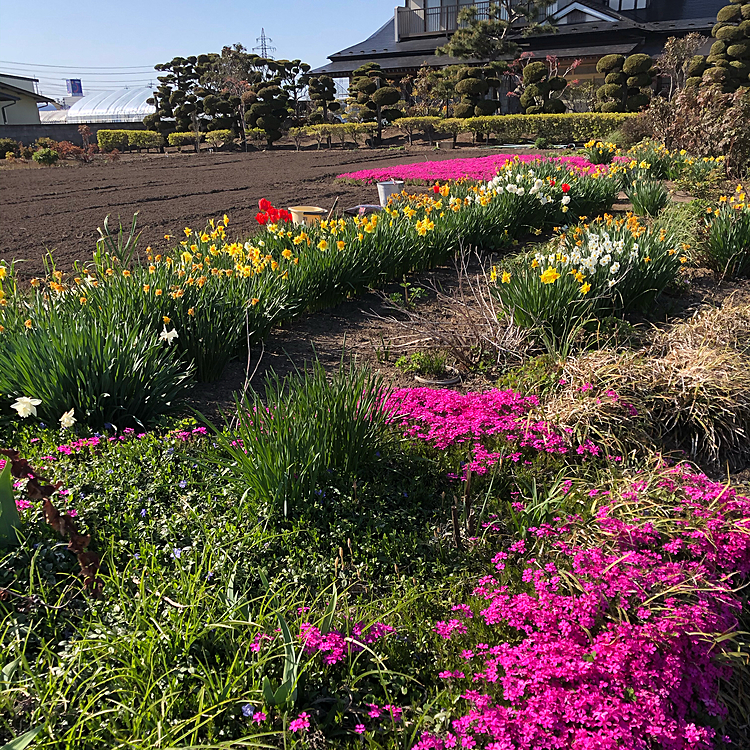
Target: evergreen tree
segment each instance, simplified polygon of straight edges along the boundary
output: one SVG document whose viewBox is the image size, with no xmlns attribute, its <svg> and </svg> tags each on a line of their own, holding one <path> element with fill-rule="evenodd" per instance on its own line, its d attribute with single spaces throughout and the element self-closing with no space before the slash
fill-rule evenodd
<svg viewBox="0 0 750 750">
<path fill-rule="evenodd" d="M 372 62 L 368 62 L 353 71 L 353 76 L 349 89 L 351 100 L 362 107 L 362 121 L 375 121 L 377 125 L 376 143 L 380 144 L 382 140 L 382 126 L 383 120 L 391 122 L 402 115 L 401 111 L 392 107 L 400 100 L 401 95 L 398 89 L 388 84 L 379 64 Z"/>
<path fill-rule="evenodd" d="M 462 8 L 457 17 L 459 27 L 446 45 L 435 50 L 437 55 L 448 55 L 461 59 L 475 59 L 492 63 L 501 59 L 517 57 L 519 49 L 517 40 L 521 37 L 552 30 L 552 26 L 544 21 L 539 21 L 545 14 L 546 10 L 553 4 L 554 0 L 493 0 L 482 14 L 487 17 L 481 18 L 477 7 L 473 5 Z"/>
<path fill-rule="evenodd" d="M 339 110 L 341 106 L 335 97 L 336 91 L 334 79 L 327 75 L 307 77 L 308 92 L 312 103 L 316 106 L 316 110 L 312 113 L 310 119 L 312 123 L 328 122 L 328 114 Z"/>
<path fill-rule="evenodd" d="M 730 93 L 750 86 L 750 3 L 740 0 L 732 0 L 731 4 L 719 9 L 717 16 L 717 21 L 712 30 L 712 36 L 716 39 L 707 57 L 695 56 L 689 68 L 688 86 L 719 86 L 724 93 Z"/>
</svg>

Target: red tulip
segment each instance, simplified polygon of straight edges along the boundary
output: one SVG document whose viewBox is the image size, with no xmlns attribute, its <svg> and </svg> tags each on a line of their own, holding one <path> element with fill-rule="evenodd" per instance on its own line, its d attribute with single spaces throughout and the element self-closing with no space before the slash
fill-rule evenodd
<svg viewBox="0 0 750 750">
<path fill-rule="evenodd" d="M 256 220 L 259 224 L 264 225 L 266 224 L 268 220 L 268 216 L 266 213 L 260 212 L 256 215 Z"/>
<path fill-rule="evenodd" d="M 433 191 L 435 194 L 439 193 L 440 187 L 439 183 L 436 182 L 434 186 L 433 187 Z"/>
<path fill-rule="evenodd" d="M 264 198 L 259 201 L 259 206 L 260 210 L 265 212 L 270 211 L 268 210 L 272 208 L 272 205 L 268 200 Z"/>
<path fill-rule="evenodd" d="M 567 193 L 569 192 L 571 188 L 569 184 L 565 183 L 563 183 L 561 187 L 563 193 Z"/>
</svg>

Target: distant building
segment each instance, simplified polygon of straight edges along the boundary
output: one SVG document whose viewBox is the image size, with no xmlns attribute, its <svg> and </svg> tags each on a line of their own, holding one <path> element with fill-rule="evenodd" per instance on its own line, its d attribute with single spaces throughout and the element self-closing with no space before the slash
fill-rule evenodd
<svg viewBox="0 0 750 750">
<path fill-rule="evenodd" d="M 43 111 L 41 115 L 42 123 L 86 124 L 107 123 L 141 123 L 146 115 L 154 113 L 156 109 L 154 105 L 148 104 L 147 100 L 153 96 L 153 87 L 132 87 L 112 91 L 86 95 L 72 99 L 69 108 L 53 111 Z"/>
<path fill-rule="evenodd" d="M 558 56 L 562 67 L 576 59 L 582 60 L 575 74 L 579 80 L 596 79 L 596 62 L 604 55 L 613 53 L 628 54 L 643 52 L 654 56 L 660 54 L 668 37 L 685 35 L 694 31 L 709 35 L 719 9 L 726 4 L 726 0 L 558 0 L 547 9 L 547 16 L 557 32 L 517 39 L 521 50 L 542 59 L 549 55 Z M 423 65 L 435 67 L 467 62 L 433 54 L 436 48 L 445 44 L 457 28 L 457 15 L 465 6 L 476 6 L 478 17 L 486 16 L 489 2 L 468 0 L 405 0 L 403 7 L 395 7 L 394 16 L 364 41 L 330 55 L 330 63 L 311 72 L 347 79 L 355 69 L 367 61 L 378 62 L 387 74 L 395 77 L 414 73 Z"/>
<path fill-rule="evenodd" d="M 53 103 L 53 100 L 39 94 L 35 90 L 37 79 L 0 73 L 0 125 L 32 125 L 40 123 L 40 117 L 38 103 Z"/>
</svg>

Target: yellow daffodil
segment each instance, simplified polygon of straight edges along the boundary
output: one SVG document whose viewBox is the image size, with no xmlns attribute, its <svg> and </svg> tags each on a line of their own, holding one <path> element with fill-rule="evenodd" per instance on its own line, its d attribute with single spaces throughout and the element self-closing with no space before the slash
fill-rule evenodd
<svg viewBox="0 0 750 750">
<path fill-rule="evenodd" d="M 286 249 L 282 251 L 282 256 L 287 260 L 291 258 L 292 254 L 291 250 L 287 248 Z"/>
<path fill-rule="evenodd" d="M 187 314 L 192 317 L 193 316 L 195 315 L 195 309 L 191 307 L 191 308 L 188 309 Z"/>
<path fill-rule="evenodd" d="M 184 230 L 184 235 L 185 233 L 186 237 L 190 237 L 192 233 L 192 229 L 191 229 L 187 227 Z"/>
<path fill-rule="evenodd" d="M 148 293 L 150 290 L 150 285 L 146 284 L 147 285 L 143 285 L 142 289 L 144 293 Z"/>
<path fill-rule="evenodd" d="M 87 303 L 87 299 L 85 296 L 81 296 L 79 299 L 81 306 L 85 305 Z"/>
<path fill-rule="evenodd" d="M 583 284 L 582 285 L 580 289 L 582 295 L 586 295 L 590 290 L 591 289 L 591 285 L 587 282 Z"/>
<path fill-rule="evenodd" d="M 501 282 L 505 284 L 509 283 L 511 278 L 511 274 L 507 271 L 504 271 L 502 275 Z"/>
<path fill-rule="evenodd" d="M 251 301 L 251 306 L 256 306 L 259 302 L 260 300 L 257 298 L 252 298 Z"/>
<path fill-rule="evenodd" d="M 555 282 L 561 276 L 554 267 L 550 266 L 542 273 L 540 278 L 541 282 L 545 284 L 550 284 Z"/>
<path fill-rule="evenodd" d="M 345 242 L 340 240 L 338 241 L 337 242 L 337 247 L 339 251 L 340 251 L 344 250 L 345 246 Z"/>
<path fill-rule="evenodd" d="M 28 319 L 24 322 L 26 329 L 31 329 L 33 326 L 32 320 Z"/>
<path fill-rule="evenodd" d="M 323 239 L 318 243 L 317 247 L 322 251 L 326 251 L 328 248 L 328 244 L 327 240 Z"/>
<path fill-rule="evenodd" d="M 532 260 L 531 267 L 535 269 L 539 267 L 539 262 L 536 258 Z"/>
</svg>

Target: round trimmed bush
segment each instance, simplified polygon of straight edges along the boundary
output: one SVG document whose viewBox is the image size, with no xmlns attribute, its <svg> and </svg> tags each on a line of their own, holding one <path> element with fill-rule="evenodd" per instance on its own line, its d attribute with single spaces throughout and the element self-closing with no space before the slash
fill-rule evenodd
<svg viewBox="0 0 750 750">
<path fill-rule="evenodd" d="M 605 102 L 601 104 L 600 111 L 604 113 L 615 113 L 624 111 L 623 105 L 619 102 Z"/>
<path fill-rule="evenodd" d="M 716 36 L 717 39 L 730 42 L 736 42 L 741 41 L 744 37 L 743 31 L 737 26 L 724 26 L 717 31 Z"/>
<path fill-rule="evenodd" d="M 729 74 L 727 69 L 719 67 L 713 67 L 708 69 L 704 72 L 702 77 L 703 81 L 710 83 L 723 83 L 729 78 Z"/>
<path fill-rule="evenodd" d="M 717 14 L 717 21 L 722 22 L 730 22 L 736 20 L 741 14 L 741 8 L 737 5 L 729 5 L 720 9 Z"/>
<path fill-rule="evenodd" d="M 523 109 L 526 110 L 535 104 L 535 97 L 527 90 L 522 93 L 519 99 L 520 104 Z"/>
<path fill-rule="evenodd" d="M 625 61 L 623 65 L 623 72 L 629 76 L 634 76 L 643 73 L 647 73 L 653 65 L 653 60 L 649 55 L 640 53 L 638 54 L 630 55 Z"/>
<path fill-rule="evenodd" d="M 722 28 L 726 26 L 726 24 L 721 22 L 718 22 L 713 26 L 711 34 L 712 37 L 716 38 L 717 36 L 718 31 Z"/>
<path fill-rule="evenodd" d="M 610 54 L 602 57 L 597 63 L 596 69 L 600 73 L 609 73 L 622 70 L 625 60 L 625 56 L 620 54 Z"/>
<path fill-rule="evenodd" d="M 750 19 L 750 3 L 746 3 L 741 6 L 741 15 L 743 19 Z"/>
<path fill-rule="evenodd" d="M 541 114 L 543 110 L 542 106 L 538 105 L 534 105 L 532 106 L 527 108 L 526 113 L 527 114 Z"/>
<path fill-rule="evenodd" d="M 686 79 L 685 86 L 687 88 L 696 88 L 701 85 L 702 79 L 700 76 L 691 76 Z"/>
<path fill-rule="evenodd" d="M 486 116 L 494 114 L 499 105 L 499 101 L 492 99 L 483 99 L 476 102 L 475 107 L 475 112 L 476 116 Z"/>
<path fill-rule="evenodd" d="M 473 78 L 466 78 L 456 83 L 456 90 L 458 94 L 473 96 L 484 94 L 487 90 L 489 88 L 485 80 Z"/>
<path fill-rule="evenodd" d="M 605 78 L 605 83 L 615 85 L 624 85 L 627 79 L 627 78 L 623 73 L 619 72 L 613 72 L 607 74 Z"/>
<path fill-rule="evenodd" d="M 750 43 L 746 42 L 742 42 L 728 46 L 727 53 L 729 57 L 737 59 L 746 58 L 750 57 Z"/>
<path fill-rule="evenodd" d="M 392 122 L 400 118 L 405 116 L 401 110 L 397 108 L 386 108 L 381 111 L 381 116 L 389 122 Z"/>
<path fill-rule="evenodd" d="M 627 111 L 634 112 L 638 111 L 641 109 L 647 107 L 650 101 L 650 97 L 648 95 L 641 93 L 636 94 L 628 97 L 626 104 Z"/>
<path fill-rule="evenodd" d="M 730 68 L 732 73 L 735 78 L 743 79 L 747 77 L 750 72 L 750 63 L 742 61 L 737 60 L 730 62 Z"/>
<path fill-rule="evenodd" d="M 547 66 L 542 62 L 538 61 L 530 63 L 524 68 L 523 75 L 523 80 L 525 84 L 538 83 L 547 76 Z"/>
<path fill-rule="evenodd" d="M 689 77 L 700 77 L 706 68 L 706 58 L 700 54 L 693 57 L 688 66 L 687 71 Z"/>
<path fill-rule="evenodd" d="M 550 99 L 544 102 L 543 107 L 543 112 L 546 114 L 561 114 L 565 113 L 566 109 L 564 102 L 558 98 Z"/>
<path fill-rule="evenodd" d="M 729 58 L 725 55 L 721 55 L 717 56 L 709 56 L 707 59 L 707 63 L 714 66 L 723 67 L 728 67 L 729 63 Z"/>
<path fill-rule="evenodd" d="M 371 95 L 372 100 L 381 107 L 396 104 L 400 98 L 400 91 L 394 87 L 385 86 L 378 89 Z"/>
<path fill-rule="evenodd" d="M 359 92 L 368 95 L 373 93 L 377 88 L 376 82 L 368 77 L 362 77 L 354 84 L 354 88 Z"/>
<path fill-rule="evenodd" d="M 750 19 L 744 20 L 737 26 L 743 33 L 746 38 L 750 38 Z"/>
<path fill-rule="evenodd" d="M 627 86 L 630 88 L 635 88 L 640 89 L 651 85 L 652 80 L 650 75 L 647 71 L 646 73 L 641 73 L 637 75 L 629 77 L 627 80 Z"/>
<path fill-rule="evenodd" d="M 548 83 L 550 90 L 558 92 L 564 90 L 567 85 L 566 79 L 560 76 L 556 76 L 549 79 L 547 83 Z"/>
<path fill-rule="evenodd" d="M 727 43 L 723 41 L 719 40 L 712 44 L 710 51 L 710 56 L 720 55 L 726 53 L 727 47 Z"/>
<path fill-rule="evenodd" d="M 281 127 L 281 122 L 279 118 L 271 114 L 265 115 L 258 118 L 256 123 L 257 127 L 267 131 L 276 131 Z"/>
<path fill-rule="evenodd" d="M 618 98 L 622 96 L 622 87 L 617 85 L 609 84 L 604 84 L 598 91 L 598 95 L 601 98 Z"/>
<path fill-rule="evenodd" d="M 473 116 L 474 110 L 474 106 L 471 104 L 462 102 L 454 106 L 454 117 L 464 119 Z"/>
</svg>

